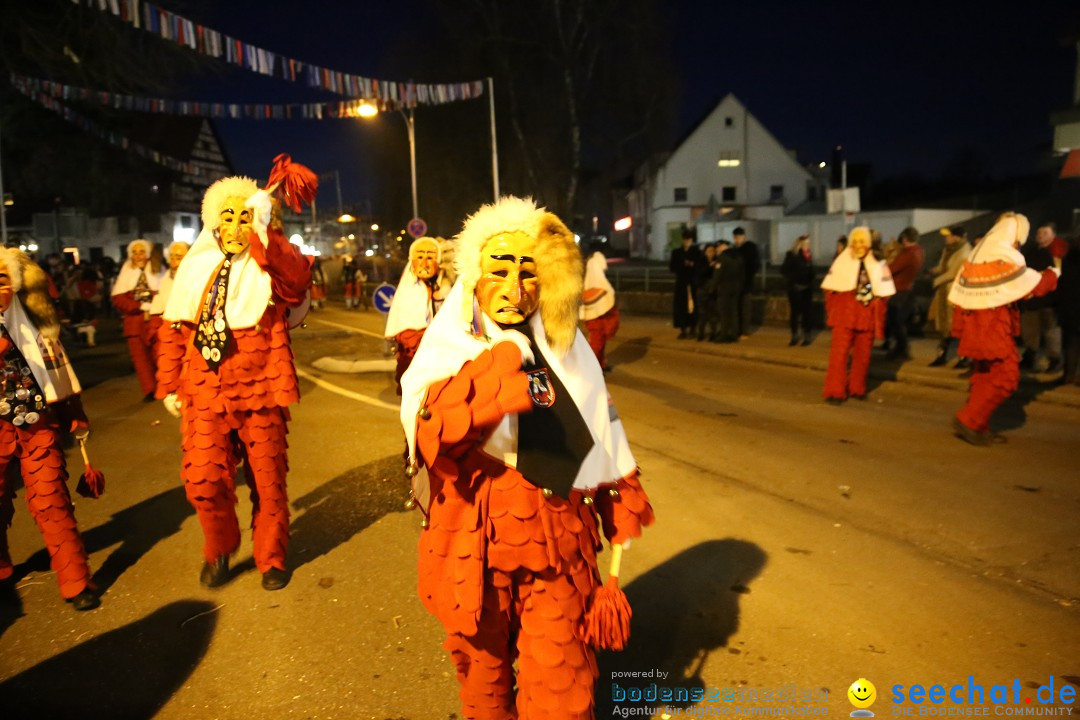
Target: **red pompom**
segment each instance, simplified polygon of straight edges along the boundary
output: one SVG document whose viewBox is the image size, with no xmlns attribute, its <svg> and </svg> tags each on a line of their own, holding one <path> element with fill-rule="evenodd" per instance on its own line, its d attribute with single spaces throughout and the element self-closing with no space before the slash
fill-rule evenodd
<svg viewBox="0 0 1080 720">
<path fill-rule="evenodd" d="M 276 157 L 269 178 L 267 188 L 270 193 L 277 191 L 279 198 L 295 212 L 300 212 L 303 203 L 310 204 L 314 199 L 318 186 L 318 177 L 313 171 L 303 165 L 292 162 L 288 154 L 283 153 Z"/>
<path fill-rule="evenodd" d="M 79 494 L 85 497 L 96 499 L 103 494 L 105 487 L 105 479 L 103 473 L 87 463 L 84 474 L 80 476 L 76 489 Z"/>
<path fill-rule="evenodd" d="M 584 618 L 583 639 L 597 649 L 619 651 L 624 649 L 629 639 L 630 631 L 631 608 L 624 592 L 619 588 L 617 576 L 609 576 L 608 582 L 597 590 L 592 598 L 592 602 Z"/>
</svg>

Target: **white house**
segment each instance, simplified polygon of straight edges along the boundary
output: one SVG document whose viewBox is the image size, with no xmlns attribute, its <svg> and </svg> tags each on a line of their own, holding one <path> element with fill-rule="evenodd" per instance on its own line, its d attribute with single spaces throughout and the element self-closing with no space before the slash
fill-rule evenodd
<svg viewBox="0 0 1080 720">
<path fill-rule="evenodd" d="M 734 95 L 728 94 L 673 152 L 655 163 L 639 168 L 626 200 L 632 222 L 628 240 L 631 257 L 666 258 L 670 247 L 677 245 L 682 226 L 692 226 L 712 199 L 719 212 L 739 208 L 744 220 L 768 220 L 777 218 L 808 200 L 824 200 L 824 183 L 799 164 L 793 151 L 786 150 Z"/>
</svg>

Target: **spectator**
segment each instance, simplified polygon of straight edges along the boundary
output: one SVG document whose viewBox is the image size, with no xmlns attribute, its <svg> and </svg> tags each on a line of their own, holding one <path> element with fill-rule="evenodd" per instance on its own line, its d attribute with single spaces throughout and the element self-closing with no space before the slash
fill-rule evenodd
<svg viewBox="0 0 1080 720">
<path fill-rule="evenodd" d="M 932 269 L 934 294 L 931 303 L 929 314 L 936 330 L 941 336 L 937 354 L 929 366 L 936 367 L 944 365 L 948 359 L 950 345 L 954 339 L 951 334 L 953 307 L 947 300 L 952 282 L 970 253 L 970 247 L 966 240 L 966 230 L 961 227 L 945 228 L 941 232 L 946 240 L 938 264 Z"/>
<path fill-rule="evenodd" d="M 696 246 L 693 231 L 684 228 L 681 240 L 681 246 L 672 251 L 668 267 L 675 275 L 675 288 L 673 298 L 673 326 L 681 331 L 677 339 L 689 338 L 695 326 L 694 289 L 694 274 L 700 254 Z"/>
<path fill-rule="evenodd" d="M 706 325 L 709 327 L 709 338 L 713 337 L 717 332 L 718 316 L 716 310 L 716 294 L 717 290 L 711 279 L 718 266 L 716 262 L 716 247 L 713 243 L 704 247 L 704 254 L 699 260 L 695 273 L 695 297 L 697 321 L 697 341 L 705 340 Z"/>
<path fill-rule="evenodd" d="M 889 308 L 893 309 L 891 335 L 892 347 L 886 356 L 891 359 L 911 360 L 908 338 L 908 325 L 915 310 L 914 282 L 924 263 L 924 252 L 918 243 L 919 233 L 915 228 L 909 226 L 900 233 L 898 240 L 899 249 L 889 266 L 897 292 L 889 300 Z"/>
<path fill-rule="evenodd" d="M 753 288 L 753 281 L 761 267 L 760 255 L 756 243 L 747 240 L 745 230 L 741 227 L 737 227 L 733 232 L 735 249 L 742 258 L 744 279 L 739 298 L 738 309 L 738 336 L 740 340 L 748 338 L 752 319 L 751 295 Z"/>
<path fill-rule="evenodd" d="M 718 327 L 716 335 L 709 341 L 726 343 L 738 341 L 738 310 L 744 279 L 743 261 L 741 255 L 733 250 L 730 241 L 720 240 L 717 244 L 716 268 L 713 273 L 711 282 L 715 288 Z"/>
<path fill-rule="evenodd" d="M 1057 290 L 1057 303 L 1058 319 L 1061 331 L 1064 356 L 1064 375 L 1063 379 L 1064 383 L 1080 384 L 1080 328 L 1080 232 L 1073 237 L 1062 263 L 1062 271 Z"/>
<path fill-rule="evenodd" d="M 789 302 L 791 338 L 789 345 L 794 346 L 800 343 L 799 330 L 801 326 L 802 332 L 801 344 L 805 346 L 811 343 L 811 320 L 812 296 L 814 280 L 814 271 L 811 259 L 809 235 L 803 234 L 798 237 L 786 255 L 781 268 L 781 273 L 785 280 Z"/>
<path fill-rule="evenodd" d="M 1040 350 L 1045 354 L 1047 362 L 1044 372 L 1055 373 L 1062 369 L 1062 335 L 1055 311 L 1057 292 L 1051 292 L 1041 296 L 1020 301 L 1020 314 L 1021 336 L 1024 348 L 1024 354 L 1020 364 L 1022 369 L 1035 371 Z M 1028 267 L 1039 272 L 1060 265 L 1068 250 L 1068 244 L 1056 234 L 1055 223 L 1047 222 L 1038 227 L 1034 243 L 1025 243 L 1021 251 Z"/>
</svg>

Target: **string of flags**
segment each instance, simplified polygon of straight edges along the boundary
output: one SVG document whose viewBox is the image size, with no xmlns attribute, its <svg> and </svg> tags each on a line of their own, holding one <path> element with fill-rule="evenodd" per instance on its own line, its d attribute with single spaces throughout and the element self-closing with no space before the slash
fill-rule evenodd
<svg viewBox="0 0 1080 720">
<path fill-rule="evenodd" d="M 484 90 L 482 80 L 459 83 L 429 84 L 372 79 L 303 62 L 250 44 L 194 22 L 143 0 L 71 0 L 76 4 L 107 12 L 129 24 L 200 53 L 258 73 L 331 91 L 348 97 L 375 100 L 390 108 L 443 104 L 480 97 Z"/>
<path fill-rule="evenodd" d="M 368 100 L 354 99 L 330 102 L 282 104 L 248 103 L 223 103 L 141 97 L 79 87 L 42 79 L 32 78 L 12 73 L 10 82 L 26 95 L 42 94 L 57 100 L 93 102 L 112 109 L 149 113 L 204 117 L 219 119 L 253 119 L 257 120 L 298 119 L 312 119 L 316 120 L 359 117 L 359 108 Z M 379 109 L 385 111 L 391 108 L 384 106 Z"/>
<path fill-rule="evenodd" d="M 202 170 L 195 163 L 182 161 L 131 140 L 124 135 L 107 129 L 73 110 L 47 94 L 40 92 L 36 92 L 21 84 L 15 84 L 16 89 L 38 103 L 43 107 L 59 115 L 70 123 L 116 147 L 132 152 L 148 160 L 172 170 L 194 175 L 203 175 Z"/>
</svg>

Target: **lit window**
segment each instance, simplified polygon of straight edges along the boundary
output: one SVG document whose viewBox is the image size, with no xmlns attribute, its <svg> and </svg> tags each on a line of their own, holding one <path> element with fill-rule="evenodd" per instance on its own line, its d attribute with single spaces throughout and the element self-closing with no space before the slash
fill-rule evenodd
<svg viewBox="0 0 1080 720">
<path fill-rule="evenodd" d="M 727 167 L 738 167 L 740 164 L 739 152 L 735 151 L 720 151 L 718 157 L 718 167 L 724 168 Z"/>
</svg>

